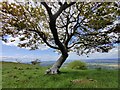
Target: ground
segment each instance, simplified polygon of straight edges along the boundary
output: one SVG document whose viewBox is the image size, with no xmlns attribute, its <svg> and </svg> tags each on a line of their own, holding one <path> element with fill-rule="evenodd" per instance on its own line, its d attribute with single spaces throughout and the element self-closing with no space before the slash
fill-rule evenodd
<svg viewBox="0 0 120 90">
<path fill-rule="evenodd" d="M 7 62 L 3 62 L 2 65 L 2 88 L 117 88 L 118 86 L 118 70 L 105 70 L 93 69 L 95 70 L 90 69 L 84 70 L 76 70 L 70 69 L 66 67 L 61 68 L 61 70 L 60 70 L 62 73 L 58 75 L 46 75 L 44 74 L 45 70 L 49 67 L 44 67 L 36 65 L 25 64 L 13 63 Z"/>
</svg>

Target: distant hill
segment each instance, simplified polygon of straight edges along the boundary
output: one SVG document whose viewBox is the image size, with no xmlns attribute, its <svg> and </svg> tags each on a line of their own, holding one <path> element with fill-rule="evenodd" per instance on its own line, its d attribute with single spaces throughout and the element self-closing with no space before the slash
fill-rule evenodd
<svg viewBox="0 0 120 90">
<path fill-rule="evenodd" d="M 120 58 L 115 58 L 111 59 L 90 59 L 80 60 L 88 63 L 119 63 L 120 62 Z"/>
<path fill-rule="evenodd" d="M 78 59 L 78 60 L 88 63 L 120 63 L 120 58 L 115 58 L 111 59 Z M 45 66 L 53 65 L 56 61 L 42 61 L 42 59 L 40 65 Z M 2 61 L 9 62 L 17 62 L 15 60 L 11 58 L 12 59 L 7 59 L 9 58 L 5 59 L 2 59 Z M 30 64 L 30 61 L 28 61 L 25 59 L 26 60 L 22 60 L 21 63 L 26 63 Z M 66 59 L 65 64 L 71 62 L 75 60 L 67 60 Z"/>
<path fill-rule="evenodd" d="M 120 59 L 115 58 L 113 59 L 89 59 L 79 60 L 87 63 L 120 63 Z M 42 61 L 41 64 L 43 66 L 53 65 L 56 61 Z M 66 60 L 65 64 L 71 62 L 75 60 L 73 60 Z"/>
</svg>

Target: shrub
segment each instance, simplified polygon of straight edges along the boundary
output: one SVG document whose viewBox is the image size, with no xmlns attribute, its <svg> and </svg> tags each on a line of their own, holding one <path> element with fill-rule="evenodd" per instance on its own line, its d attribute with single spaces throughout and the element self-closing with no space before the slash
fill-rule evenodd
<svg viewBox="0 0 120 90">
<path fill-rule="evenodd" d="M 103 68 L 99 67 L 97 68 L 95 69 L 99 71 Z"/>
<path fill-rule="evenodd" d="M 68 68 L 74 69 L 78 69 L 83 70 L 87 69 L 86 63 L 82 62 L 78 60 L 71 62 L 68 64 Z"/>
<path fill-rule="evenodd" d="M 39 59 L 35 59 L 37 60 L 32 61 L 30 62 L 34 65 L 36 65 L 41 63 Z"/>
</svg>

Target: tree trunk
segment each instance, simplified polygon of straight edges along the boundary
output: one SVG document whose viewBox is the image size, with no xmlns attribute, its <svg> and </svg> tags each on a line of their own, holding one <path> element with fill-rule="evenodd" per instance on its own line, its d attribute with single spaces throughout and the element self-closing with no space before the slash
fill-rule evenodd
<svg viewBox="0 0 120 90">
<path fill-rule="evenodd" d="M 50 69 L 46 70 L 46 73 L 44 74 L 57 74 L 61 72 L 59 70 L 60 68 L 67 58 L 68 56 L 68 54 L 64 55 L 61 55 L 60 57 L 56 62 Z"/>
</svg>

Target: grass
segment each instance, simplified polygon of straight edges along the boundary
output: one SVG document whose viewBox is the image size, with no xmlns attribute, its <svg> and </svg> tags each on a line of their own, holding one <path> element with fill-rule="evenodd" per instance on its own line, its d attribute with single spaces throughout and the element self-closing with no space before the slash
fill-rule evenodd
<svg viewBox="0 0 120 90">
<path fill-rule="evenodd" d="M 14 63 L 6 62 L 2 62 L 2 87 L 5 88 L 117 88 L 118 86 L 118 71 L 116 70 L 89 70 L 91 69 L 85 70 L 75 70 L 67 68 L 64 68 L 64 67 L 61 69 L 62 73 L 58 75 L 44 75 L 44 73 L 47 68 L 48 67 L 43 67 L 35 65 L 24 64 Z"/>
</svg>

